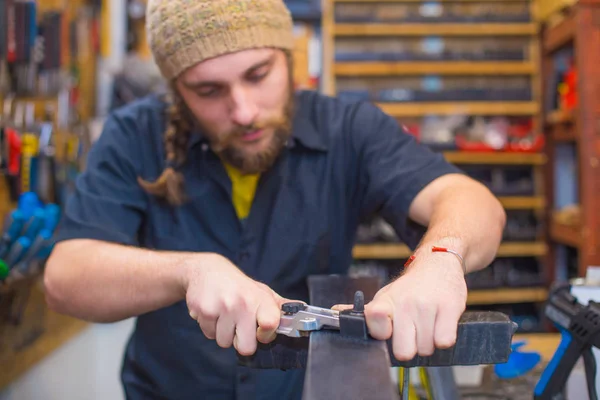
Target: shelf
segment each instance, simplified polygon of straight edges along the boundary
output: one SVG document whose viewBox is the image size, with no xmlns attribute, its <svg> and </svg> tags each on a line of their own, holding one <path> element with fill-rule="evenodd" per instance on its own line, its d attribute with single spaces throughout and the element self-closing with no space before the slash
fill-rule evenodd
<svg viewBox="0 0 600 400">
<path fill-rule="evenodd" d="M 542 302 L 546 301 L 549 292 L 544 288 L 536 288 L 528 287 L 526 288 L 509 288 L 487 289 L 477 289 L 469 290 L 467 304 L 472 305 L 503 304 L 537 302 Z"/>
<path fill-rule="evenodd" d="M 490 116 L 535 116 L 539 111 L 539 105 L 534 102 L 433 102 L 411 103 L 388 103 L 376 103 L 385 113 L 395 117 L 415 117 L 429 115 L 466 115 L 473 116 L 477 115 Z"/>
<path fill-rule="evenodd" d="M 573 123 L 575 120 L 576 110 L 555 110 L 550 112 L 549 112 L 545 122 L 549 125 L 562 124 L 569 123 Z"/>
<path fill-rule="evenodd" d="M 407 246 L 403 244 L 393 243 L 387 243 L 383 244 L 377 243 L 379 244 L 359 244 L 354 247 L 353 252 L 353 257 L 357 259 L 407 259 L 412 253 L 411 249 Z"/>
<path fill-rule="evenodd" d="M 391 36 L 395 35 L 412 36 L 427 36 L 431 35 L 446 36 L 503 36 L 536 35 L 538 32 L 537 24 L 533 23 L 402 23 L 396 24 L 374 23 L 359 24 L 353 23 L 340 23 L 333 26 L 333 35 L 338 36 Z"/>
<path fill-rule="evenodd" d="M 558 20 L 564 15 L 564 11 L 567 10 L 581 0 L 542 0 L 537 2 L 537 15 L 538 19 L 541 23 L 550 24 L 554 24 Z"/>
<path fill-rule="evenodd" d="M 556 125 L 551 128 L 550 133 L 554 141 L 559 142 L 576 142 L 579 136 L 577 131 L 573 125 L 568 126 L 562 125 Z"/>
<path fill-rule="evenodd" d="M 581 227 L 574 225 L 570 225 L 562 224 L 556 221 L 552 221 L 550 225 L 550 236 L 553 241 L 561 244 L 577 248 L 581 245 Z"/>
<path fill-rule="evenodd" d="M 337 3 L 422 3 L 424 0 L 332 0 L 332 2 Z M 436 0 L 439 2 L 455 2 L 453 3 L 460 2 L 475 2 L 479 3 L 484 2 L 499 2 L 501 1 L 505 3 L 508 2 L 522 2 L 522 0 Z"/>
<path fill-rule="evenodd" d="M 543 49 L 547 54 L 552 53 L 572 42 L 575 35 L 576 24 L 574 15 L 569 15 L 556 25 L 547 30 L 543 38 Z"/>
<path fill-rule="evenodd" d="M 482 62 L 460 61 L 437 61 L 432 62 L 339 62 L 334 64 L 334 74 L 340 76 L 376 76 L 405 75 L 409 74 L 416 75 L 434 74 L 439 75 L 527 75 L 537 74 L 537 69 L 534 64 L 527 62 Z"/>
<path fill-rule="evenodd" d="M 378 243 L 376 244 L 359 244 L 354 247 L 352 256 L 356 259 L 406 259 L 413 253 L 407 245 L 396 243 Z M 541 256 L 546 254 L 547 249 L 545 243 L 541 242 L 507 242 L 501 244 L 497 256 L 500 257 Z"/>
<path fill-rule="evenodd" d="M 545 198 L 542 196 L 516 196 L 512 197 L 497 197 L 505 209 L 514 210 L 521 210 L 525 209 L 542 210 L 545 208 Z"/>
<path fill-rule="evenodd" d="M 546 243 L 542 242 L 506 242 L 502 243 L 498 252 L 498 257 L 527 257 L 542 256 L 546 255 L 547 251 L 547 247 Z"/>
<path fill-rule="evenodd" d="M 445 157 L 449 162 L 457 164 L 475 164 L 498 165 L 541 165 L 545 164 L 546 160 L 545 154 L 539 153 L 527 153 L 505 152 L 473 152 L 460 151 L 456 152 L 445 152 L 443 153 Z"/>
<path fill-rule="evenodd" d="M 557 142 L 572 142 L 577 140 L 578 136 L 576 125 L 576 110 L 556 110 L 549 113 L 546 119 L 546 123 L 548 134 L 550 134 L 553 140 Z"/>
</svg>

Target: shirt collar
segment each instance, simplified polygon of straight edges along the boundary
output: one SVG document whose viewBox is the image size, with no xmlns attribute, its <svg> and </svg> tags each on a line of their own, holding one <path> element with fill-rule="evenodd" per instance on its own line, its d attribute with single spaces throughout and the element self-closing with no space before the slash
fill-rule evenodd
<svg viewBox="0 0 600 400">
<path fill-rule="evenodd" d="M 325 137 L 317 131 L 311 121 L 306 115 L 302 114 L 302 109 L 300 112 L 295 115 L 292 127 L 291 144 L 292 149 L 297 143 L 310 150 L 323 151 L 328 151 L 328 144 Z"/>
</svg>

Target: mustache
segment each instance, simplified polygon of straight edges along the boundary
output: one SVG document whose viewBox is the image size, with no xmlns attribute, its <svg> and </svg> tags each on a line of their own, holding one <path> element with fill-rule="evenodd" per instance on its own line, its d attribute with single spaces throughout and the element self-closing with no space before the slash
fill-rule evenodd
<svg viewBox="0 0 600 400">
<path fill-rule="evenodd" d="M 290 128 L 290 120 L 284 116 L 280 116 L 278 117 L 273 117 L 262 121 L 258 121 L 246 126 L 238 126 L 233 129 L 218 136 L 218 138 L 211 146 L 214 152 L 222 152 L 227 148 L 234 139 L 242 136 L 247 133 L 259 130 L 271 128 L 276 130 L 281 129 L 286 130 Z"/>
</svg>

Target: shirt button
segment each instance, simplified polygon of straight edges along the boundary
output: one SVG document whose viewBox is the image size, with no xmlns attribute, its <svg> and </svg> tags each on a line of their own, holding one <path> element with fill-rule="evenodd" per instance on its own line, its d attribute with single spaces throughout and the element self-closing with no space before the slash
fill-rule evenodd
<svg viewBox="0 0 600 400">
<path fill-rule="evenodd" d="M 244 383 L 248 381 L 250 377 L 248 373 L 244 373 L 239 375 L 239 381 L 242 383 Z"/>
</svg>

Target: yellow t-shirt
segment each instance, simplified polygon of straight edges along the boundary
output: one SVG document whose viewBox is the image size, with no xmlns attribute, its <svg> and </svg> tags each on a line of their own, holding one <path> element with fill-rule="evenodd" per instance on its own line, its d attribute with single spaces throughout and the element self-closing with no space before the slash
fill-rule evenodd
<svg viewBox="0 0 600 400">
<path fill-rule="evenodd" d="M 236 168 L 227 163 L 223 163 L 232 183 L 232 201 L 239 219 L 244 219 L 248 217 L 255 194 L 257 185 L 261 174 L 248 175 L 244 175 Z"/>
</svg>

